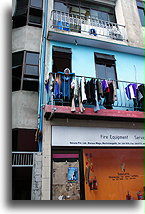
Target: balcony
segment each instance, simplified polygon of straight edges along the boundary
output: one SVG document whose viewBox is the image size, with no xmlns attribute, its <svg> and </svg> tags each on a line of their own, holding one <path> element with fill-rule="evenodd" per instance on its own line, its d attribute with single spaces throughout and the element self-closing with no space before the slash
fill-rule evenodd
<svg viewBox="0 0 145 214">
<path fill-rule="evenodd" d="M 78 76 L 73 76 L 70 83 L 64 78 L 64 74 L 56 74 L 50 74 L 49 80 L 45 83 L 46 91 L 46 99 L 45 112 L 46 112 L 45 116 L 49 119 L 50 113 L 58 114 L 69 114 L 74 116 L 77 115 L 85 116 L 89 115 L 94 117 L 95 116 L 100 116 L 132 118 L 139 118 L 143 119 L 144 117 L 143 95 L 139 92 L 140 88 L 144 90 L 144 85 L 141 83 L 128 82 L 126 81 L 106 80 L 88 77 Z M 88 87 L 94 87 L 93 90 L 95 91 L 90 91 L 90 95 L 88 95 Z M 99 84 L 103 88 L 99 89 L 96 85 Z M 85 92 L 85 98 L 83 101 L 83 95 L 81 94 Z M 108 84 L 107 86 L 103 86 L 104 82 Z M 93 85 L 89 85 L 91 81 L 93 81 Z M 77 81 L 77 88 L 75 88 L 74 83 L 75 85 Z M 62 77 L 63 81 L 59 81 Z M 113 88 L 111 89 L 111 83 Z M 113 92 L 109 91 L 113 90 Z M 91 96 L 90 98 L 87 96 Z M 84 87 L 84 89 L 81 88 Z M 76 92 L 73 91 L 76 90 Z M 76 93 L 76 95 L 73 94 Z"/>
<path fill-rule="evenodd" d="M 117 41 L 126 41 L 127 39 L 126 37 L 125 26 L 115 23 L 98 19 L 93 18 L 89 17 L 78 17 L 72 14 L 65 13 L 60 11 L 53 10 L 51 13 L 50 24 L 50 30 L 54 30 L 62 32 L 68 34 L 75 35 L 72 33 L 77 33 L 78 36 L 91 37 L 100 40 L 106 39 L 106 41 L 112 40 Z"/>
</svg>

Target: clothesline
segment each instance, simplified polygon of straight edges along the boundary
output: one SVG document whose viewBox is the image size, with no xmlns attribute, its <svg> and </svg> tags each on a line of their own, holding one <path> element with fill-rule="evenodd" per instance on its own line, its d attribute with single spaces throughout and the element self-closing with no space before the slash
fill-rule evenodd
<svg viewBox="0 0 145 214">
<path fill-rule="evenodd" d="M 114 81 L 120 83 L 118 82 L 122 83 L 131 84 L 129 83 L 135 84 L 139 84 L 137 85 L 145 84 L 143 83 L 131 81 L 120 80 L 116 80 L 109 78 L 107 79 L 106 77 L 105 79 L 93 77 L 91 76 L 92 77 L 88 76 L 76 75 L 74 76 L 77 77 L 83 78 L 83 77 L 87 79 L 93 79 L 91 78 L 98 80 L 96 79 L 101 80 Z M 65 73 L 63 72 L 59 72 L 55 73 L 52 72 L 48 74 L 51 75 L 55 75 L 60 74 L 65 75 Z M 76 74 L 74 73 L 69 73 L 72 74 Z"/>
</svg>

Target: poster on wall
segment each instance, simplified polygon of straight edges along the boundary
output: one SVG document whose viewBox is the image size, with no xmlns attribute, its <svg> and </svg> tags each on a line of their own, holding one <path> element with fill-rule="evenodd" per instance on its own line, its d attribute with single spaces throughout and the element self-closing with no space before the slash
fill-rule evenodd
<svg viewBox="0 0 145 214">
<path fill-rule="evenodd" d="M 78 181 L 78 167 L 69 167 L 68 170 L 68 182 L 71 183 L 77 183 Z"/>
</svg>

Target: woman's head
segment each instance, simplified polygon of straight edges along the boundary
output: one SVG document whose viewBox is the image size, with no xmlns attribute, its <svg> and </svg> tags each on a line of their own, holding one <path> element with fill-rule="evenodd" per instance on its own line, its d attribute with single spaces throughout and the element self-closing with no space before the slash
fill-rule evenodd
<svg viewBox="0 0 145 214">
<path fill-rule="evenodd" d="M 68 68 L 67 67 L 64 71 L 65 76 L 66 75 L 69 75 L 70 73 L 70 69 Z"/>
</svg>

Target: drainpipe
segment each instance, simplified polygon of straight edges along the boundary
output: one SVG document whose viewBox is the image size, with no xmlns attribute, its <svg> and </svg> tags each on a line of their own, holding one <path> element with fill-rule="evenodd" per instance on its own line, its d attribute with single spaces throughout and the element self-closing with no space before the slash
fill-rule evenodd
<svg viewBox="0 0 145 214">
<path fill-rule="evenodd" d="M 45 5 L 43 21 L 43 26 L 42 41 L 41 45 L 40 62 L 40 66 L 39 83 L 39 93 L 38 110 L 38 128 L 42 133 L 43 125 L 43 104 L 44 88 L 44 82 L 45 66 L 45 61 L 46 49 L 47 33 L 47 22 L 48 6 L 48 0 L 45 0 Z M 38 151 L 41 152 L 42 152 L 42 138 L 38 139 Z"/>
</svg>

